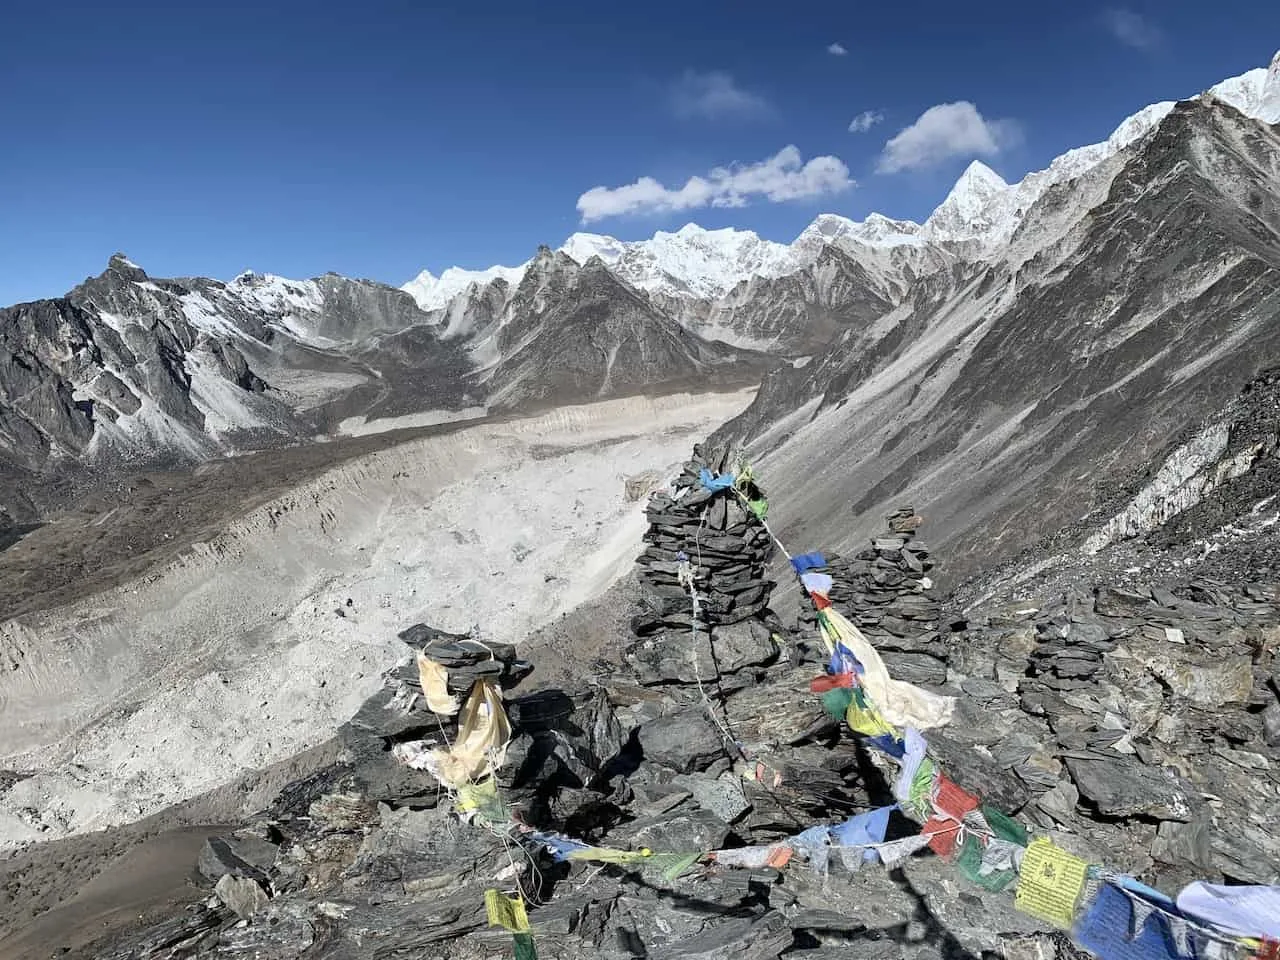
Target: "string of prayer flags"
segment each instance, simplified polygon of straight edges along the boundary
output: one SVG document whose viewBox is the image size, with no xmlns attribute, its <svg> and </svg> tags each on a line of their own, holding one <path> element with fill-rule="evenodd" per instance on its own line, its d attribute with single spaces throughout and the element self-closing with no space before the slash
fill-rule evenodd
<svg viewBox="0 0 1280 960">
<path fill-rule="evenodd" d="M 846 648 L 863 668 L 860 680 L 868 698 L 887 722 L 897 727 L 913 726 L 918 729 L 927 729 L 944 725 L 950 721 L 955 701 L 954 697 L 939 695 L 891 677 L 878 652 L 854 624 L 832 607 L 818 610 L 818 624 L 828 650 L 834 652 L 839 644 Z M 833 672 L 852 672 L 847 669 Z"/>
<path fill-rule="evenodd" d="M 1046 837 L 1038 837 L 1029 844 L 1024 856 L 1015 899 L 1015 909 L 1051 923 L 1065 930 L 1071 928 L 1075 917 L 1077 904 L 1084 890 L 1089 863 L 1063 850 Z"/>
<path fill-rule="evenodd" d="M 1229 935 L 1197 923 L 1181 911 L 1170 897 L 1127 878 L 1108 878 L 1100 887 L 1096 896 L 1081 915 L 1072 932 L 1073 939 L 1083 947 L 1109 960 L 1174 960 L 1191 956 L 1211 960 L 1246 960 L 1248 947 Z"/>
</svg>

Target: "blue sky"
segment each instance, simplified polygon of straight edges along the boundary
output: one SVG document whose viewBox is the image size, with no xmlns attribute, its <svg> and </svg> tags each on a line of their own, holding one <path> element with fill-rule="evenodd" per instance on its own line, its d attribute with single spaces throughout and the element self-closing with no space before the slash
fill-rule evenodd
<svg viewBox="0 0 1280 960">
<path fill-rule="evenodd" d="M 635 240 L 689 222 L 754 229 L 770 239 L 791 240 L 818 212 L 924 218 L 975 154 L 1012 181 L 1072 147 L 1104 138 L 1120 119 L 1149 102 L 1185 96 L 1267 62 L 1280 44 L 1280 4 L 1231 0 L 1118 5 L 918 2 L 910 4 L 695 2 L 431 4 L 412 0 L 363 2 L 75 3 L 49 1 L 10 5 L 0 72 L 0 303 L 58 295 L 102 267 L 117 248 L 158 276 L 199 274 L 228 278 L 245 268 L 297 277 L 333 271 L 401 284 L 421 269 L 514 263 L 582 228 Z M 966 104 L 931 113 L 930 136 L 908 138 L 887 155 L 885 143 L 936 106 Z M 859 133 L 849 129 L 859 114 L 878 121 Z M 700 208 L 711 199 L 745 206 Z"/>
</svg>

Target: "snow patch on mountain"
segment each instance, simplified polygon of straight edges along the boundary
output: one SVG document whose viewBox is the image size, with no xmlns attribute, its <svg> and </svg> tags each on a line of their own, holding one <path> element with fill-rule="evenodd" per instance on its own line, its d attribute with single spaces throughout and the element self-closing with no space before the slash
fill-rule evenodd
<svg viewBox="0 0 1280 960">
<path fill-rule="evenodd" d="M 447 268 L 438 278 L 426 269 L 400 288 L 412 296 L 420 308 L 429 312 L 444 308 L 449 302 L 475 285 L 483 286 L 500 279 L 513 286 L 517 285 L 523 277 L 528 266 L 528 262 L 514 267 L 496 265 L 483 270 L 470 270 L 454 267 Z"/>
<path fill-rule="evenodd" d="M 1247 116 L 1269 124 L 1280 124 L 1280 52 L 1276 53 L 1268 68 L 1257 68 L 1237 77 L 1226 80 L 1210 88 L 1208 93 L 1238 109 Z"/>
<path fill-rule="evenodd" d="M 258 275 L 249 270 L 237 276 L 227 288 L 228 292 L 256 307 L 273 313 L 292 314 L 319 312 L 323 305 L 323 297 L 317 284 L 311 280 L 297 281 L 270 274 Z"/>
<path fill-rule="evenodd" d="M 659 231 L 650 240 L 631 243 L 593 234 L 574 234 L 561 250 L 582 265 L 592 256 L 598 256 L 618 276 L 637 289 L 709 299 L 721 296 L 741 281 L 753 276 L 777 276 L 797 268 L 790 246 L 762 239 L 755 232 L 728 228 L 709 231 L 691 222 L 674 233 Z"/>
</svg>

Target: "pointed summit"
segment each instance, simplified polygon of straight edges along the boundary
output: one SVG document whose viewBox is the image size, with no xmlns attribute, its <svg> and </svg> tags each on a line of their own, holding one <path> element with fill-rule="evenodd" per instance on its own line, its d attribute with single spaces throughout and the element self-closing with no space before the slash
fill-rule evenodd
<svg viewBox="0 0 1280 960">
<path fill-rule="evenodd" d="M 967 211 L 975 206 L 979 209 L 997 195 L 1008 190 L 1009 184 L 992 169 L 980 161 L 973 160 L 958 180 L 941 206 L 953 205 Z"/>
<path fill-rule="evenodd" d="M 987 165 L 975 160 L 966 169 L 946 198 L 924 223 L 923 232 L 931 239 L 942 241 L 957 241 L 982 239 L 1003 225 L 1007 208 L 1014 189 Z"/>
<path fill-rule="evenodd" d="M 145 271 L 121 252 L 116 252 L 110 257 L 107 271 L 119 273 L 129 280 L 143 281 L 147 279 Z"/>
</svg>

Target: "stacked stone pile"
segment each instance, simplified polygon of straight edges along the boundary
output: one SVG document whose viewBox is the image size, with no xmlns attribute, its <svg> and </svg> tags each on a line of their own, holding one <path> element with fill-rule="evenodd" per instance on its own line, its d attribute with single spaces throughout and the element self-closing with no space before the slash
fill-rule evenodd
<svg viewBox="0 0 1280 960">
<path fill-rule="evenodd" d="M 856 624 L 879 650 L 896 677 L 913 683 L 936 684 L 946 681 L 948 648 L 940 631 L 941 606 L 931 593 L 933 561 L 928 546 L 914 537 L 923 520 L 911 506 L 903 506 L 887 517 L 887 533 L 871 539 L 869 546 L 851 556 L 827 555 L 828 566 L 821 569 L 832 576 L 831 600 L 834 607 Z M 816 630 L 816 615 L 811 602 L 803 595 L 800 602 L 800 625 L 811 634 Z"/>
<path fill-rule="evenodd" d="M 650 525 L 644 536 L 647 546 L 638 559 L 642 589 L 642 610 L 630 623 L 637 640 L 627 648 L 627 658 L 645 683 L 690 683 L 771 663 L 780 654 L 774 638 L 782 627 L 767 605 L 774 585 L 764 574 L 776 547 L 763 525 L 735 489 L 709 490 L 699 479 L 704 468 L 717 477 L 735 468 L 728 447 L 706 451 L 698 444 L 669 490 L 652 493 L 645 510 Z M 699 602 L 696 619 L 689 585 L 681 582 L 681 569 L 687 567 Z M 746 495 L 753 498 L 759 491 L 749 490 Z"/>
</svg>

